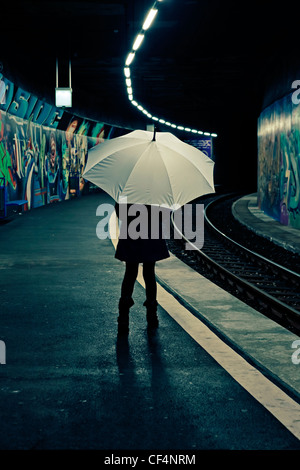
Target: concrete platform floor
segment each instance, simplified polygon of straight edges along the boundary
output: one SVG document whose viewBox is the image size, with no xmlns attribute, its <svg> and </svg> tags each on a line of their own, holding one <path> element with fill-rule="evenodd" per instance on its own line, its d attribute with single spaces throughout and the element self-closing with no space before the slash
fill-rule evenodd
<svg viewBox="0 0 300 470">
<path fill-rule="evenodd" d="M 162 449 L 177 450 L 271 450 L 300 449 L 300 409 L 296 395 L 299 391 L 299 367 L 291 362 L 293 336 L 265 322 L 241 303 L 234 303 L 232 298 L 173 257 L 157 264 L 157 273 L 160 284 L 158 293 L 160 325 L 156 333 L 147 332 L 143 303 L 145 295 L 141 277 L 135 288 L 129 336 L 124 338 L 117 336 L 117 305 L 125 266 L 114 258 L 114 247 L 110 239 L 100 240 L 96 237 L 97 205 L 111 200 L 105 195 L 100 193 L 33 210 L 0 227 L 0 306 L 0 338 L 6 346 L 6 364 L 0 365 L 0 412 L 1 416 L 0 449 L 89 449 L 112 450 Z M 284 391 L 264 375 L 267 370 L 286 386 Z M 256 361 L 260 370 L 252 366 Z M 239 346 L 241 355 L 234 351 Z M 286 389 L 294 392 L 292 398 Z"/>
<path fill-rule="evenodd" d="M 256 234 L 261 236 L 294 253 L 300 253 L 300 231 L 297 229 L 290 226 L 284 226 L 260 210 L 257 203 L 257 193 L 253 193 L 240 198 L 232 205 L 232 212 L 235 218 L 249 229 L 254 231 Z"/>
</svg>

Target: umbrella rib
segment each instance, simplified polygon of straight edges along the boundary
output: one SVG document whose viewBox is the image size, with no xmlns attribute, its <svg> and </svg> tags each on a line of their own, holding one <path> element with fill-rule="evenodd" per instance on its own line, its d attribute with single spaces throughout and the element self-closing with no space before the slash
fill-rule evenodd
<svg viewBox="0 0 300 470">
<path fill-rule="evenodd" d="M 130 186 L 131 183 L 130 178 L 134 176 L 135 171 L 138 166 L 143 166 L 143 162 L 142 159 L 144 155 L 147 157 L 147 153 L 150 152 L 150 162 L 151 160 L 151 152 L 150 145 L 154 146 L 155 145 L 156 151 L 157 149 L 160 157 L 159 160 L 162 163 L 165 170 L 164 172 L 167 177 L 169 186 L 172 195 L 173 197 L 173 192 L 171 183 L 166 166 L 160 151 L 158 150 L 157 141 L 154 145 L 153 142 L 152 140 L 142 153 L 137 161 L 132 168 L 129 176 L 124 187 L 122 192 L 126 193 L 126 189 L 127 191 Z M 145 195 L 147 192 L 147 190 L 152 191 L 153 189 L 153 180 L 154 180 L 152 172 L 148 172 L 148 176 L 151 176 L 151 183 L 149 179 L 148 181 L 149 185 L 144 187 L 145 191 Z M 146 165 L 148 164 L 145 161 Z M 155 160 L 154 163 L 152 164 L 155 164 Z"/>
<path fill-rule="evenodd" d="M 164 166 L 166 174 L 167 174 L 168 182 L 169 180 L 169 185 L 171 189 L 172 195 L 173 197 L 173 190 L 170 177 L 169 172 L 168 172 L 166 164 L 164 160 L 163 155 L 159 148 L 160 145 L 164 145 L 160 143 L 159 144 L 158 146 L 157 144 L 157 150 L 158 150 L 161 157 L 161 160 Z"/>
<path fill-rule="evenodd" d="M 91 156 L 94 152 L 95 153 L 95 157 L 89 158 L 87 162 L 87 164 L 85 170 L 86 173 L 96 165 L 100 162 L 99 161 L 97 155 L 98 151 L 100 151 L 100 153 L 107 152 L 101 159 L 101 161 L 103 161 L 108 158 L 112 157 L 113 155 L 117 153 L 121 150 L 122 150 L 123 152 L 124 148 L 131 147 L 131 145 L 134 149 L 136 146 L 143 145 L 142 141 L 137 139 L 133 139 L 136 141 L 133 145 L 132 142 L 126 142 L 126 147 L 118 148 L 113 152 L 111 153 L 108 148 L 106 151 L 106 147 L 113 141 L 109 140 L 105 141 L 99 148 L 98 145 L 94 147 L 89 151 L 89 152 Z M 95 160 L 97 161 L 93 161 L 93 158 L 97 159 Z M 118 138 L 116 139 L 121 139 L 122 137 Z"/>
<path fill-rule="evenodd" d="M 186 159 L 189 163 L 195 170 L 196 171 L 204 178 L 209 186 L 211 186 L 211 183 L 203 173 L 191 160 L 187 159 Z M 172 149 L 172 153 L 173 152 L 180 157 L 182 157 L 182 154 L 181 154 L 175 150 Z M 170 148 L 165 145 L 166 144 L 160 142 L 159 144 L 165 147 L 170 150 Z M 166 168 L 166 169 L 169 178 L 169 173 Z M 165 166 L 166 167 L 165 162 L 163 161 L 163 162 Z M 212 162 L 212 166 L 214 164 L 213 160 Z M 163 158 L 161 159 L 163 160 Z"/>
<path fill-rule="evenodd" d="M 148 151 L 149 147 L 149 146 L 151 143 L 151 141 L 149 141 L 149 145 L 147 145 L 147 146 L 141 154 L 139 158 L 136 161 L 131 169 L 131 170 L 128 177 L 126 182 L 123 188 L 122 189 L 122 193 L 124 192 L 129 180 L 130 180 L 131 175 L 133 174 L 136 168 L 140 163 L 140 160 L 144 154 Z"/>
</svg>

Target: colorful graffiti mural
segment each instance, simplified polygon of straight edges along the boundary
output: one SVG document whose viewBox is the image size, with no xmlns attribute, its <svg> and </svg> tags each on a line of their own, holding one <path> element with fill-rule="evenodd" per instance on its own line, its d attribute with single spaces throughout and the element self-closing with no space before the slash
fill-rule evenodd
<svg viewBox="0 0 300 470">
<path fill-rule="evenodd" d="M 264 110 L 261 114 L 258 121 L 258 205 L 263 211 L 284 225 L 289 225 L 295 228 L 300 228 L 300 105 L 295 105 L 292 100 L 292 94 L 289 95 L 276 102 Z"/>
<path fill-rule="evenodd" d="M 17 87 L 0 73 L 0 177 L 5 177 L 6 199 L 10 201 L 22 199 L 27 200 L 24 210 L 29 210 L 46 204 L 60 201 L 83 194 L 88 184 L 81 176 L 85 167 L 88 153 L 88 149 L 102 142 L 106 139 L 129 131 L 117 128 L 106 124 L 78 117 L 63 109 L 57 108 L 46 103 L 22 89 Z"/>
<path fill-rule="evenodd" d="M 26 199 L 28 203 L 24 210 L 28 210 L 55 201 L 61 201 L 69 198 L 73 190 L 77 195 L 83 191 L 84 183 L 80 178 L 85 164 L 88 148 L 88 137 L 70 131 L 66 132 L 45 127 L 10 115 L 4 112 L 0 112 L 0 176 L 5 177 L 7 200 Z M 95 139 L 91 139 L 90 145 L 94 145 Z"/>
</svg>

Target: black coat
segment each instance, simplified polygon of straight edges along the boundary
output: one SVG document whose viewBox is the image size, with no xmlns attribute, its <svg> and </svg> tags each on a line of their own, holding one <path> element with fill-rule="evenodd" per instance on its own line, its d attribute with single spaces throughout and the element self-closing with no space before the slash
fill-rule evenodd
<svg viewBox="0 0 300 470">
<path fill-rule="evenodd" d="M 151 206 L 146 206 L 134 205 L 134 208 L 137 209 L 136 215 L 128 215 L 131 205 L 122 205 L 116 204 L 115 209 L 120 222 L 121 222 L 120 235 L 116 250 L 115 257 L 121 261 L 142 263 L 147 262 L 155 262 L 169 257 L 170 256 L 167 248 L 163 232 L 163 225 L 162 216 L 158 217 L 158 207 L 151 211 Z M 167 209 L 164 212 L 164 221 L 169 221 L 170 213 Z"/>
</svg>

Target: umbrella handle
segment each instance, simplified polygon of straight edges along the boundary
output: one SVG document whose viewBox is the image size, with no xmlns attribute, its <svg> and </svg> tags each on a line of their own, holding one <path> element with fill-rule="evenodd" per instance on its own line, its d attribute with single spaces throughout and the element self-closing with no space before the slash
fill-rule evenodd
<svg viewBox="0 0 300 470">
<path fill-rule="evenodd" d="M 154 132 L 152 141 L 156 141 L 156 125 L 154 128 Z"/>
</svg>

